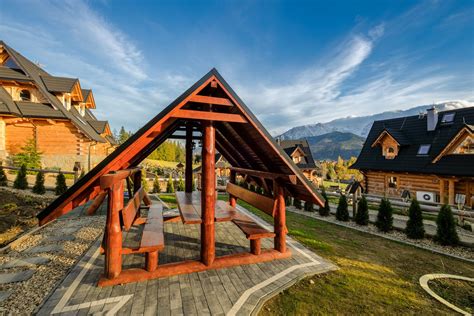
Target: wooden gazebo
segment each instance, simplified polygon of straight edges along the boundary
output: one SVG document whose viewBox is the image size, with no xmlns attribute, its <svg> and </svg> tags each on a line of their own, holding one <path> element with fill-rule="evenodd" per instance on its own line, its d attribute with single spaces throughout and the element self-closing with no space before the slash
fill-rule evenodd
<svg viewBox="0 0 474 316">
<path fill-rule="evenodd" d="M 290 195 L 299 199 L 323 205 L 325 201 L 301 173 L 298 168 L 280 148 L 269 134 L 216 70 L 214 68 L 174 101 L 104 160 L 59 197 L 38 215 L 40 226 L 93 199 L 87 213 L 93 213 L 108 195 L 107 221 L 101 249 L 105 255 L 104 275 L 98 283 L 102 286 L 119 284 L 160 277 L 260 262 L 288 257 L 292 254 L 286 249 L 285 196 Z M 185 191 L 176 193 L 180 217 L 163 217 L 161 205 L 152 203 L 141 187 L 139 163 L 168 138 L 181 138 L 186 140 Z M 163 228 L 167 221 L 180 221 L 184 224 L 201 225 L 201 260 L 159 264 L 158 253 L 166 247 Z M 250 242 L 250 252 L 215 257 L 215 224 L 229 220 L 240 228 Z M 229 203 L 216 199 L 215 162 L 216 149 L 232 165 L 230 181 L 227 185 Z M 274 220 L 274 232 L 268 231 L 236 208 L 236 199 L 241 199 L 272 216 Z M 192 158 L 193 142 L 196 138 L 202 140 L 202 191 L 192 193 Z M 122 244 L 123 232 L 137 225 L 143 225 L 140 246 L 126 249 Z M 145 268 L 122 270 L 122 255 L 145 253 Z M 246 189 L 236 183 L 237 178 L 254 184 L 264 189 L 264 194 L 259 194 Z M 274 238 L 274 249 L 261 250 L 261 238 Z M 125 204 L 124 199 L 125 187 L 130 198 Z M 142 216 L 144 208 L 148 211 L 146 216 Z"/>
</svg>

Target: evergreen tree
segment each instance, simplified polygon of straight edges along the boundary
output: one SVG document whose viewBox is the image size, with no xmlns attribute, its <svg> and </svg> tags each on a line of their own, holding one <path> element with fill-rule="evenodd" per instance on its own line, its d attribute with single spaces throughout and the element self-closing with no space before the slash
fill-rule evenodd
<svg viewBox="0 0 474 316">
<path fill-rule="evenodd" d="M 435 240 L 442 245 L 451 245 L 453 246 L 459 244 L 459 238 L 456 230 L 456 226 L 454 218 L 451 209 L 450 205 L 443 205 L 440 210 L 438 214 L 436 222 L 437 224 L 437 232 L 435 236 Z"/>
<path fill-rule="evenodd" d="M 345 195 L 341 194 L 340 196 L 338 205 L 336 213 L 336 219 L 340 221 L 347 221 L 349 220 L 349 216 L 347 199 Z"/>
<path fill-rule="evenodd" d="M 161 191 L 160 185 L 159 178 L 157 175 L 154 179 L 153 184 L 153 193 L 160 193 Z"/>
<path fill-rule="evenodd" d="M 300 200 L 296 198 L 294 198 L 293 203 L 294 207 L 298 209 L 301 209 L 302 207 L 301 200 Z"/>
<path fill-rule="evenodd" d="M 358 201 L 357 208 L 357 210 L 355 218 L 355 222 L 360 225 L 368 225 L 369 221 L 369 213 L 367 200 L 366 200 L 365 196 L 361 196 L 363 197 Z"/>
<path fill-rule="evenodd" d="M 27 169 L 28 168 L 34 168 L 38 169 L 41 168 L 41 155 L 42 153 L 37 150 L 36 145 L 34 139 L 29 139 L 23 147 L 21 147 L 21 151 L 17 154 L 12 157 L 13 162 L 15 166 L 21 166 L 25 165 Z"/>
<path fill-rule="evenodd" d="M 409 219 L 408 219 L 405 231 L 408 238 L 415 239 L 423 239 L 425 233 L 421 208 L 417 200 L 413 199 L 409 208 Z"/>
<path fill-rule="evenodd" d="M 180 176 L 178 182 L 177 190 L 180 191 L 184 191 L 185 189 L 185 184 L 183 179 L 181 175 Z"/>
<path fill-rule="evenodd" d="M 314 211 L 313 210 L 313 203 L 311 202 L 305 201 L 304 206 L 304 210 L 310 212 Z"/>
<path fill-rule="evenodd" d="M 142 172 L 141 179 L 141 184 L 144 191 L 145 192 L 149 192 L 149 185 L 148 183 L 146 170 L 143 168 L 142 167 L 141 174 Z"/>
<path fill-rule="evenodd" d="M 7 185 L 8 187 L 8 182 L 6 174 L 2 166 L 0 164 L 0 186 L 6 187 Z"/>
<path fill-rule="evenodd" d="M 44 184 L 44 180 L 45 181 L 43 172 L 38 172 L 36 176 L 36 179 L 35 184 L 32 189 L 32 192 L 38 194 L 43 195 L 46 191 Z"/>
<path fill-rule="evenodd" d="M 323 187 L 322 194 L 322 195 L 325 200 L 324 206 L 323 207 L 319 207 L 319 215 L 324 216 L 329 216 L 330 212 L 329 200 L 327 195 Z"/>
<path fill-rule="evenodd" d="M 17 174 L 13 187 L 17 189 L 21 189 L 24 190 L 28 188 L 27 175 L 26 166 L 27 165 L 23 164 Z"/>
<path fill-rule="evenodd" d="M 166 192 L 169 193 L 173 193 L 175 192 L 173 179 L 172 178 L 171 174 L 170 173 L 169 178 L 167 184 Z"/>
<path fill-rule="evenodd" d="M 64 174 L 61 172 L 57 175 L 56 180 L 56 184 L 55 191 L 56 195 L 62 195 L 67 189 L 66 180 Z"/>
<path fill-rule="evenodd" d="M 132 134 L 131 132 L 127 132 L 124 127 L 125 126 L 122 126 L 117 137 L 116 137 L 119 144 L 122 144 L 128 140 Z"/>
<path fill-rule="evenodd" d="M 291 196 L 290 197 L 289 195 L 285 197 L 285 205 L 287 206 L 291 206 L 292 199 Z"/>
<path fill-rule="evenodd" d="M 82 169 L 80 174 L 79 179 L 83 178 L 85 175 L 85 171 L 86 170 Z"/>
<path fill-rule="evenodd" d="M 393 210 L 390 202 L 387 198 L 383 198 L 380 203 L 377 218 L 375 225 L 377 226 L 380 231 L 384 232 L 388 232 L 392 230 L 393 228 Z"/>
</svg>

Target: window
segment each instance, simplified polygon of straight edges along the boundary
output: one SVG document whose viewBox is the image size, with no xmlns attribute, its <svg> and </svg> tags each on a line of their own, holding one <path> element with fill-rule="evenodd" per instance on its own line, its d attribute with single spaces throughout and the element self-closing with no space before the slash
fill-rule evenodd
<svg viewBox="0 0 474 316">
<path fill-rule="evenodd" d="M 301 158 L 303 157 L 299 156 L 294 156 L 293 159 L 294 162 L 297 163 L 301 162 Z"/>
<path fill-rule="evenodd" d="M 31 96 L 30 91 L 25 89 L 20 91 L 20 100 L 23 101 L 31 101 Z"/>
<path fill-rule="evenodd" d="M 454 121 L 455 113 L 446 113 L 444 114 L 443 114 L 442 118 L 441 123 L 445 124 L 448 123 L 452 123 Z"/>
<path fill-rule="evenodd" d="M 393 147 L 389 147 L 387 151 L 388 151 L 389 154 L 391 154 L 395 153 L 395 151 Z"/>
<path fill-rule="evenodd" d="M 429 152 L 431 145 L 429 144 L 424 144 L 420 145 L 420 146 L 418 150 L 418 153 L 416 154 L 421 155 L 427 155 Z"/>
<path fill-rule="evenodd" d="M 395 188 L 396 190 L 397 186 L 397 177 L 393 176 L 390 176 L 388 179 L 388 187 L 391 188 Z"/>
</svg>

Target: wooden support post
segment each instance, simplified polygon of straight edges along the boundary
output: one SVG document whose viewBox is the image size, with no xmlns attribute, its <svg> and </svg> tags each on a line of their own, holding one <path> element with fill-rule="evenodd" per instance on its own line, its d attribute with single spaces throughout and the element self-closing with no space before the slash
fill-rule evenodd
<svg viewBox="0 0 474 316">
<path fill-rule="evenodd" d="M 261 253 L 261 239 L 251 239 L 250 241 L 251 249 L 251 253 L 255 255 L 260 255 Z"/>
<path fill-rule="evenodd" d="M 230 206 L 235 207 L 236 205 L 237 200 L 235 196 L 231 194 L 229 194 L 229 202 Z M 230 180 L 229 178 L 230 183 L 236 184 L 236 172 L 233 170 L 231 170 L 230 173 Z"/>
<path fill-rule="evenodd" d="M 450 179 L 448 183 L 449 187 L 448 188 L 448 202 L 450 205 L 454 205 L 455 203 L 455 183 L 453 179 Z"/>
<path fill-rule="evenodd" d="M 440 203 L 443 204 L 445 203 L 445 183 L 443 179 L 440 179 L 439 182 L 439 187 Z"/>
<path fill-rule="evenodd" d="M 133 174 L 133 194 L 134 194 L 139 190 L 142 185 L 141 180 L 142 182 L 142 172 L 140 171 Z"/>
<path fill-rule="evenodd" d="M 186 133 L 185 156 L 186 154 L 185 161 L 185 192 L 192 192 L 193 171 L 192 164 L 193 159 L 192 155 L 193 151 L 193 142 L 192 138 L 193 128 L 192 123 L 188 121 L 186 124 Z"/>
<path fill-rule="evenodd" d="M 287 231 L 286 226 L 286 210 L 284 194 L 284 188 L 278 184 L 279 183 L 275 180 L 273 185 L 274 189 L 274 194 L 276 206 L 276 212 L 274 220 L 274 230 L 276 234 L 274 241 L 274 246 L 276 250 L 283 253 L 286 252 L 286 235 Z"/>
<path fill-rule="evenodd" d="M 148 272 L 152 272 L 156 270 L 158 263 L 158 251 L 153 251 L 155 252 L 150 252 L 146 253 L 145 260 L 145 265 L 146 269 Z"/>
<path fill-rule="evenodd" d="M 122 234 L 119 215 L 119 211 L 123 209 L 123 192 L 124 190 L 123 181 L 115 183 L 111 188 L 108 189 L 108 197 L 109 195 L 108 203 L 106 229 L 105 258 L 105 269 L 104 273 L 107 279 L 111 279 L 115 278 L 121 273 L 122 261 Z"/>
<path fill-rule="evenodd" d="M 96 211 L 102 204 L 107 195 L 107 192 L 102 192 L 97 196 L 88 208 L 86 212 L 87 215 L 93 215 Z"/>
<path fill-rule="evenodd" d="M 215 229 L 214 225 L 215 211 L 215 139 L 215 128 L 212 121 L 202 121 L 203 129 L 202 162 L 202 180 L 201 203 L 202 214 L 201 233 L 201 261 L 207 266 L 212 265 L 215 258 Z"/>
</svg>

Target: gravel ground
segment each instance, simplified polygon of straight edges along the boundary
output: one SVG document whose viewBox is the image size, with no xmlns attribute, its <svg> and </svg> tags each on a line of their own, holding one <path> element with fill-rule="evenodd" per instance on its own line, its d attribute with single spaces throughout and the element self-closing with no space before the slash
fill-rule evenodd
<svg viewBox="0 0 474 316">
<path fill-rule="evenodd" d="M 11 248 L 9 252 L 0 256 L 0 264 L 18 258 L 25 258 L 31 256 L 27 253 L 23 253 L 22 251 L 40 244 L 48 244 L 63 245 L 65 250 L 54 253 L 44 253 L 41 255 L 50 259 L 47 264 L 34 267 L 20 267 L 8 269 L 8 272 L 15 272 L 30 269 L 36 270 L 31 278 L 23 282 L 0 285 L 0 291 L 12 291 L 11 296 L 5 301 L 0 304 L 0 315 L 5 312 L 12 315 L 23 314 L 32 314 L 35 310 L 64 277 L 72 266 L 76 263 L 95 240 L 102 234 L 105 221 L 105 217 L 101 216 L 96 216 L 92 217 L 85 217 L 66 220 L 60 220 L 47 226 L 36 233 L 26 238 L 17 245 Z M 81 227 L 74 233 L 75 239 L 71 241 L 53 241 L 48 243 L 48 237 L 61 235 L 57 231 L 66 227 L 75 227 L 73 226 Z M 6 270 L 0 270 L 0 272 L 7 272 Z"/>
<path fill-rule="evenodd" d="M 367 232 L 373 234 L 384 237 L 385 236 L 425 248 L 429 250 L 433 250 L 461 257 L 467 259 L 474 260 L 474 249 L 462 246 L 453 247 L 449 246 L 442 246 L 436 243 L 431 239 L 425 238 L 421 240 L 415 240 L 407 238 L 405 234 L 399 231 L 395 230 L 388 233 L 381 233 L 376 226 L 372 224 L 365 226 L 359 225 L 352 221 L 344 222 L 336 220 L 334 216 L 322 217 L 316 212 L 306 212 L 301 210 L 297 210 L 293 208 L 289 208 L 288 210 L 299 214 L 312 217 L 326 221 L 339 224 L 351 228 L 356 228 Z"/>
</svg>

